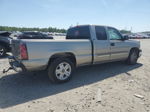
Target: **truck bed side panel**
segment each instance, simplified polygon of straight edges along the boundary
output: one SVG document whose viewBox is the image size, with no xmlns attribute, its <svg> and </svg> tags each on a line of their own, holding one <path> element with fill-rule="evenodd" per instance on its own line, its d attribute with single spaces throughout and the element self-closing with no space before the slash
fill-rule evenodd
<svg viewBox="0 0 150 112">
<path fill-rule="evenodd" d="M 56 54 L 59 53 L 72 53 L 74 54 L 76 58 L 77 66 L 81 66 L 87 64 L 91 64 L 92 60 L 92 53 L 91 44 L 90 40 L 24 40 L 22 41 L 26 43 L 28 52 L 29 60 L 25 61 L 22 61 L 22 62 L 25 66 L 27 68 L 31 70 L 40 69 L 44 69 L 46 67 L 51 56 Z"/>
</svg>

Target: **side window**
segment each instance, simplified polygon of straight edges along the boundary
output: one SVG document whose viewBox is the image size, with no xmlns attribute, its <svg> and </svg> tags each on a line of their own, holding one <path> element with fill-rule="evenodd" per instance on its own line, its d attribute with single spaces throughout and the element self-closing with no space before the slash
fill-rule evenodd
<svg viewBox="0 0 150 112">
<path fill-rule="evenodd" d="M 118 40 L 122 39 L 122 37 L 120 33 L 118 33 L 120 32 L 113 28 L 108 28 L 108 33 L 110 40 Z"/>
<path fill-rule="evenodd" d="M 107 36 L 106 33 L 105 28 L 100 26 L 97 26 L 95 27 L 97 39 L 100 40 L 107 40 Z"/>
<path fill-rule="evenodd" d="M 70 28 L 67 33 L 66 39 L 89 39 L 90 37 L 90 33 L 89 26 L 79 26 L 81 27 Z"/>
</svg>

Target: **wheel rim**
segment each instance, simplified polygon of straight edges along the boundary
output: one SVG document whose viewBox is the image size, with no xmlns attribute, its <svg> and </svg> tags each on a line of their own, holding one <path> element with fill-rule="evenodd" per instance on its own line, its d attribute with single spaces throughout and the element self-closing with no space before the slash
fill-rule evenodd
<svg viewBox="0 0 150 112">
<path fill-rule="evenodd" d="M 56 77 L 60 80 L 64 80 L 68 78 L 71 74 L 72 68 L 71 70 L 71 65 L 70 64 L 66 62 L 63 62 L 61 63 L 57 66 L 55 71 Z"/>
<path fill-rule="evenodd" d="M 4 49 L 0 47 L 0 55 L 1 57 L 4 53 Z"/>
<path fill-rule="evenodd" d="M 136 52 L 133 52 L 131 55 L 131 60 L 132 62 L 136 62 L 136 61 L 138 57 Z"/>
</svg>

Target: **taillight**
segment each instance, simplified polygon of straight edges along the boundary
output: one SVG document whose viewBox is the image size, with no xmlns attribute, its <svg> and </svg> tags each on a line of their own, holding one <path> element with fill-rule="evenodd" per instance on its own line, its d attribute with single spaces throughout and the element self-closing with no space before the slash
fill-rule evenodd
<svg viewBox="0 0 150 112">
<path fill-rule="evenodd" d="M 19 49 L 20 47 L 20 59 L 23 60 L 28 60 L 28 56 L 26 44 L 22 43 L 21 42 Z"/>
</svg>

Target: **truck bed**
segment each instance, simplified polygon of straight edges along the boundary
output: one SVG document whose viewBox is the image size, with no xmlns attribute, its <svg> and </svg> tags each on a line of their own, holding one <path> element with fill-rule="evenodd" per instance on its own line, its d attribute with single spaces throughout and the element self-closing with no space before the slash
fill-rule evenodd
<svg viewBox="0 0 150 112">
<path fill-rule="evenodd" d="M 30 69 L 34 70 L 34 68 L 37 69 L 45 69 L 51 56 L 58 53 L 73 53 L 76 58 L 76 62 L 77 66 L 81 66 L 87 64 L 91 64 L 92 62 L 92 52 L 91 41 L 89 40 L 53 40 L 45 40 L 40 39 L 36 40 L 13 40 L 12 43 L 12 52 L 17 61 L 18 60 L 19 50 L 15 50 L 18 49 L 19 49 L 19 43 L 25 43 L 27 47 L 28 55 L 29 60 L 21 60 L 21 62 L 29 71 Z"/>
</svg>

